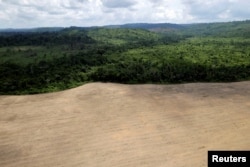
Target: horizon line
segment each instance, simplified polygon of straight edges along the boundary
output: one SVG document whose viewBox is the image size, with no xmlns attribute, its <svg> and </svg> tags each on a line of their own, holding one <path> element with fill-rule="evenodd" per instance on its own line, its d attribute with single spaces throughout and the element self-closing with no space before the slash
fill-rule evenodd
<svg viewBox="0 0 250 167">
<path fill-rule="evenodd" d="M 156 23 L 150 22 L 131 22 L 119 24 L 108 24 L 102 25 L 84 26 L 79 26 L 75 25 L 67 26 L 50 26 L 32 27 L 26 27 L 20 28 L 22 27 L 14 28 L 11 27 L 7 28 L 0 28 L 0 30 L 25 30 L 34 29 L 51 28 L 63 28 L 61 29 L 74 27 L 81 28 L 91 28 L 100 27 L 117 26 L 129 25 L 138 24 L 152 24 L 150 25 L 157 24 L 162 24 L 179 25 L 184 25 L 201 24 L 209 24 L 224 23 L 241 22 L 246 22 L 250 21 L 250 19 L 245 19 L 243 20 L 239 20 L 225 21 L 221 21 L 203 22 L 196 22 L 184 23 L 180 23 L 162 22 L 154 22 Z"/>
</svg>

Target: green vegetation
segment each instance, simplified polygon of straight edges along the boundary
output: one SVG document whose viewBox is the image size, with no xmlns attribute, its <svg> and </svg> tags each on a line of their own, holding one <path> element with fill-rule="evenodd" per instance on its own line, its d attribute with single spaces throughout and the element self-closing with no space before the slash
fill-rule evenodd
<svg viewBox="0 0 250 167">
<path fill-rule="evenodd" d="M 167 83 L 198 82 L 226 82 L 246 80 L 250 79 L 250 21 L 244 21 L 241 22 L 181 25 L 167 25 L 158 24 L 154 25 L 144 24 L 137 24 L 119 28 L 84 28 L 74 27 L 52 31 L 46 31 L 5 32 L 0 32 L 0 94 L 30 94 L 48 92 L 62 90 L 80 85 L 87 82 L 97 81 L 125 83 Z M 136 30 L 134 26 L 143 26 Z"/>
</svg>

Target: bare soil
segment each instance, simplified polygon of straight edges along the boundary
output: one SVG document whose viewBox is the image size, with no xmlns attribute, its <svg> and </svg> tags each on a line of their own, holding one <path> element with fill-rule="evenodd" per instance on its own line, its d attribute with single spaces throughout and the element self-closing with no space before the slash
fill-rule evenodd
<svg viewBox="0 0 250 167">
<path fill-rule="evenodd" d="M 61 92 L 37 95 L 17 96 L 0 96 L 0 167 L 7 167 L 135 167 L 207 167 L 207 150 L 250 150 L 250 82 L 239 82 L 235 83 L 203 83 L 172 85 L 128 85 L 105 83 L 92 83 L 73 89 Z"/>
</svg>

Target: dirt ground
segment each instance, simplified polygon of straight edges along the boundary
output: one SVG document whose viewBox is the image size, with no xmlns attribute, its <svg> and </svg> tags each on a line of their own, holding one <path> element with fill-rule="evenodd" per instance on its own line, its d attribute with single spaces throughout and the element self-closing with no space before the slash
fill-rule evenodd
<svg viewBox="0 0 250 167">
<path fill-rule="evenodd" d="M 207 167 L 207 150 L 250 150 L 250 82 L 239 82 L 235 83 L 203 83 L 172 85 L 128 85 L 105 83 L 92 83 L 70 90 L 54 93 L 38 95 L 18 96 L 0 96 L 0 167 L 7 167 L 135 167 Z"/>
</svg>

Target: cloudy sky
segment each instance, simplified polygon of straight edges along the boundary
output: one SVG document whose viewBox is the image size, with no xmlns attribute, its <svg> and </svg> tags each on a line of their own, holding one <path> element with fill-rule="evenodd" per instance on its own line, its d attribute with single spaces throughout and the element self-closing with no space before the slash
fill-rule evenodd
<svg viewBox="0 0 250 167">
<path fill-rule="evenodd" d="M 207 22 L 230 21 L 250 19 L 250 0 L 142 0 L 138 1 L 134 0 L 0 0 L 0 28 L 20 28 L 43 27 L 61 26 L 65 27 L 72 26 L 95 26 L 117 24 L 145 22 L 150 23 L 160 23 L 164 22 L 171 23 L 188 23 Z"/>
</svg>

